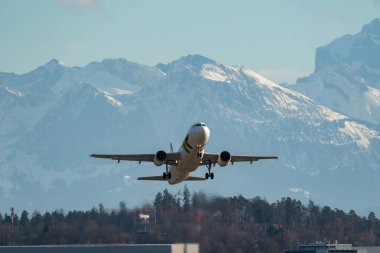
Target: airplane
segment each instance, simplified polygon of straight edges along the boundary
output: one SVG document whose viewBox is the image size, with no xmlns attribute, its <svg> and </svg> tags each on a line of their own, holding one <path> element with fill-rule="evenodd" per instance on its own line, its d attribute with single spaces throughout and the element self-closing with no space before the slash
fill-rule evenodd
<svg viewBox="0 0 380 253">
<path fill-rule="evenodd" d="M 138 180 L 168 181 L 168 183 L 172 185 L 185 181 L 203 181 L 209 179 L 214 179 L 214 173 L 210 170 L 217 164 L 222 167 L 239 162 L 250 162 L 251 164 L 255 161 L 263 159 L 278 159 L 278 156 L 254 156 L 232 155 L 227 151 L 223 151 L 219 154 L 215 153 L 206 153 L 204 149 L 210 137 L 210 130 L 205 123 L 200 122 L 195 124 L 189 129 L 181 147 L 178 152 L 173 152 L 173 147 L 170 143 L 170 153 L 161 150 L 154 154 L 92 154 L 89 156 L 96 158 L 103 158 L 115 160 L 119 162 L 123 160 L 142 162 L 153 162 L 154 165 L 159 166 L 165 165 L 166 170 L 162 175 L 158 176 L 139 177 Z M 191 172 L 195 171 L 200 166 L 205 166 L 209 171 L 205 173 L 205 177 L 196 177 L 190 176 Z"/>
</svg>

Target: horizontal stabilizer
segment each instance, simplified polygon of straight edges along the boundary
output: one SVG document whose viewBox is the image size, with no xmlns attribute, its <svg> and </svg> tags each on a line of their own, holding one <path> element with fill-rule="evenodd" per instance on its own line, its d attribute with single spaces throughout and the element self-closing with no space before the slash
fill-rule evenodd
<svg viewBox="0 0 380 253">
<path fill-rule="evenodd" d="M 168 179 L 165 179 L 161 176 L 149 176 L 147 177 L 140 177 L 136 180 L 144 180 L 161 181 L 168 181 Z M 185 181 L 202 181 L 206 180 L 205 178 L 201 177 L 193 177 L 192 176 L 188 177 Z"/>
<path fill-rule="evenodd" d="M 201 177 L 193 177 L 192 176 L 188 177 L 185 181 L 202 181 L 207 180 L 205 178 Z"/>
<path fill-rule="evenodd" d="M 163 176 L 149 176 L 147 177 L 140 177 L 136 180 L 146 180 L 161 181 L 168 181 L 168 179 L 164 179 Z"/>
</svg>

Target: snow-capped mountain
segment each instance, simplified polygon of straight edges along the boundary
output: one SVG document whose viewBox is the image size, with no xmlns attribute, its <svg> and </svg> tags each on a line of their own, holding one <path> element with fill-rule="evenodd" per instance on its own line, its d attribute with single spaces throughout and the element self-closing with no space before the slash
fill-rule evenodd
<svg viewBox="0 0 380 253">
<path fill-rule="evenodd" d="M 360 32 L 354 35 L 345 35 L 335 40 L 326 46 L 320 47 L 316 50 L 315 65 L 315 71 L 309 77 L 300 78 L 292 88 L 337 111 L 358 119 L 379 125 L 380 123 L 380 23 L 380 19 L 376 19 L 364 26 Z"/>
<path fill-rule="evenodd" d="M 174 192 L 184 185 L 170 186 L 161 182 L 139 182 L 135 180 L 140 175 L 160 175 L 165 168 L 152 165 L 122 162 L 118 164 L 113 161 L 88 158 L 89 153 L 154 153 L 162 148 L 167 150 L 171 141 L 178 149 L 188 129 L 194 122 L 201 121 L 207 123 L 211 130 L 211 138 L 206 150 L 210 152 L 220 152 L 224 150 L 240 154 L 279 155 L 279 161 L 262 161 L 252 164 L 236 164 L 231 167 L 214 168 L 216 179 L 212 181 L 187 183 L 190 189 L 225 195 L 242 194 L 252 197 L 258 195 L 274 200 L 289 195 L 306 200 L 310 198 L 319 203 L 349 209 L 365 209 L 380 205 L 376 192 L 380 191 L 379 170 L 379 131 L 332 110 L 301 94 L 273 83 L 244 66 L 228 66 L 198 55 L 190 55 L 166 64 L 159 64 L 154 67 L 144 66 L 121 59 L 110 59 L 90 64 L 84 67 L 64 67 L 54 60 L 29 73 L 21 75 L 0 73 L 0 190 L 4 199 L 0 205 L 1 210 L 13 205 L 20 209 L 89 208 L 101 202 L 107 206 L 116 206 L 119 201 L 123 200 L 132 205 L 152 200 L 157 191 L 170 187 Z M 195 172 L 196 177 L 204 175 L 205 168 Z M 367 199 L 360 198 L 365 194 Z"/>
</svg>

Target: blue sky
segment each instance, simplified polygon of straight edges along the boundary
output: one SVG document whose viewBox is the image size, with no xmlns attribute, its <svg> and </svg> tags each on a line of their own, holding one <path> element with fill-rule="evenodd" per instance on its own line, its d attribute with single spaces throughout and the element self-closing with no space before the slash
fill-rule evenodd
<svg viewBox="0 0 380 253">
<path fill-rule="evenodd" d="M 313 71 L 315 50 L 317 46 L 325 45 L 341 35 L 357 33 L 363 25 L 380 16 L 380 0 L 330 0 L 308 1 L 301 0 L 283 1 L 264 0 L 260 1 L 249 0 L 194 0 L 190 1 L 174 0 L 153 1 L 143 0 L 20 0 L 0 0 L 0 71 L 5 72 L 25 73 L 55 58 L 69 66 L 81 66 L 107 58 L 123 58 L 143 64 L 154 65 L 160 62 L 165 63 L 189 54 L 201 54 L 222 63 L 229 64 L 244 65 L 277 82 L 292 82 L 298 77 Z"/>
</svg>

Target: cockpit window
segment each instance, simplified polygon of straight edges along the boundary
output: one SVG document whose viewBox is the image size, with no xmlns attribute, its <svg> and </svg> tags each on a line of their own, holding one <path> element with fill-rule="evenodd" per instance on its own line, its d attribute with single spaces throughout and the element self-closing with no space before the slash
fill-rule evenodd
<svg viewBox="0 0 380 253">
<path fill-rule="evenodd" d="M 197 123 L 195 124 L 191 127 L 202 126 L 206 126 L 206 124 L 202 123 Z"/>
</svg>

